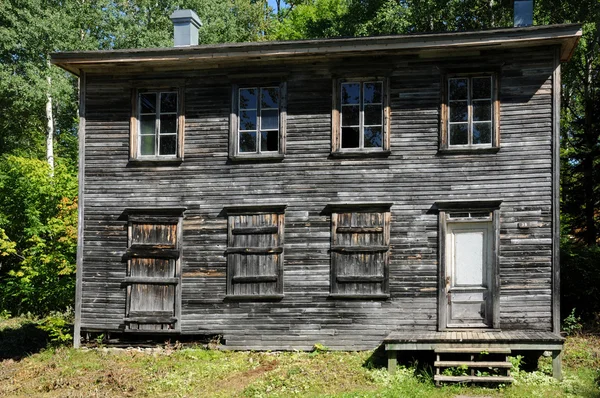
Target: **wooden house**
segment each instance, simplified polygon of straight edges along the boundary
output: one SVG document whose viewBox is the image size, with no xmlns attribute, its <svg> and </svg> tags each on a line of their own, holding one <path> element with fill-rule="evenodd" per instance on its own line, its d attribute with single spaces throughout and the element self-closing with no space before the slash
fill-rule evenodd
<svg viewBox="0 0 600 398">
<path fill-rule="evenodd" d="M 474 352 L 553 351 L 556 376 L 560 376 L 559 295 L 559 163 L 560 65 L 570 57 L 582 32 L 576 25 L 518 27 L 470 32 L 193 46 L 196 14 L 181 11 L 178 22 L 187 29 L 172 48 L 53 53 L 52 62 L 80 77 L 80 200 L 75 345 L 79 345 L 82 333 L 99 332 L 181 336 L 222 335 L 222 348 L 267 350 L 311 349 L 316 342 L 340 350 L 372 349 L 385 343 L 392 370 L 399 351 Z"/>
</svg>

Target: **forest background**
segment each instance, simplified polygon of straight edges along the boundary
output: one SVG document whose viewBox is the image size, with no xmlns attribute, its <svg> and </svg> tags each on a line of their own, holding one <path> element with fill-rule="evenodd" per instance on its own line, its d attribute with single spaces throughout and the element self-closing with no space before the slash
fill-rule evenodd
<svg viewBox="0 0 600 398">
<path fill-rule="evenodd" d="M 76 265 L 75 260 L 77 237 L 78 83 L 75 77 L 49 63 L 49 54 L 56 51 L 81 50 L 100 50 L 148 47 L 168 47 L 172 45 L 172 24 L 168 17 L 176 9 L 190 8 L 196 11 L 203 23 L 199 35 L 200 44 L 235 42 L 473 30 L 512 26 L 513 4 L 511 0 L 152 0 L 0 0 L 0 318 L 30 313 L 42 317 L 52 313 L 63 313 L 73 307 Z M 570 314 L 570 324 L 579 317 L 591 328 L 600 328 L 600 82 L 600 0 L 535 0 L 534 24 L 583 23 L 583 36 L 572 59 L 562 67 L 561 170 L 561 253 L 563 318 Z"/>
</svg>

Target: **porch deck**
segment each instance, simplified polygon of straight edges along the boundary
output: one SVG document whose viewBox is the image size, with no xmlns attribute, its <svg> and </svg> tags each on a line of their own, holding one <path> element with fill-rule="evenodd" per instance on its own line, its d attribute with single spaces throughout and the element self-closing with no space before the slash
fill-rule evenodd
<svg viewBox="0 0 600 398">
<path fill-rule="evenodd" d="M 561 361 L 564 338 L 552 332 L 519 330 L 510 331 L 467 330 L 463 331 L 416 331 L 412 332 L 398 331 L 390 333 L 383 341 L 388 357 L 388 370 L 393 373 L 397 364 L 398 353 L 402 351 L 415 351 L 428 350 L 432 351 L 454 349 L 457 353 L 461 350 L 470 351 L 477 349 L 484 351 L 504 349 L 514 351 L 551 351 L 553 359 L 553 377 L 561 379 Z"/>
</svg>

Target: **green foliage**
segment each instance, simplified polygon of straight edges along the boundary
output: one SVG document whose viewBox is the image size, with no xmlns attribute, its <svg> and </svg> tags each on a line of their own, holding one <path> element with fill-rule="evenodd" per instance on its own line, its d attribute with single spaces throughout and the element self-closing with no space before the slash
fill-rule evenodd
<svg viewBox="0 0 600 398">
<path fill-rule="evenodd" d="M 467 375 L 468 367 L 467 365 L 460 365 L 462 366 L 455 367 L 451 367 L 445 368 L 442 372 L 443 375 L 448 376 L 465 376 Z"/>
<path fill-rule="evenodd" d="M 571 312 L 563 321 L 562 327 L 562 331 L 569 335 L 575 334 L 581 332 L 583 325 L 582 327 L 581 321 L 581 317 L 575 315 L 575 308 L 573 308 Z"/>
<path fill-rule="evenodd" d="M 0 247 L 9 247 L 4 250 L 0 288 L 0 307 L 16 313 L 30 312 L 41 316 L 53 310 L 64 310 L 73 304 L 74 290 L 75 259 L 77 239 L 77 182 L 73 172 L 58 160 L 53 178 L 49 174 L 49 168 L 45 161 L 11 155 L 0 157 L 0 226 L 5 231 L 0 240 Z"/>
<path fill-rule="evenodd" d="M 563 239 L 561 246 L 561 306 L 565 312 L 576 307 L 579 311 L 581 318 L 588 321 L 594 319 L 594 314 L 600 314 L 600 247 L 596 246 L 588 246 L 579 242 L 574 242 L 569 239 Z M 563 313 L 561 317 L 567 317 L 569 313 Z"/>
<path fill-rule="evenodd" d="M 48 333 L 50 344 L 55 346 L 64 345 L 70 345 L 73 340 L 72 329 L 73 325 L 74 315 L 72 308 L 68 308 L 66 312 L 52 312 L 47 316 L 38 322 L 38 328 Z"/>
</svg>

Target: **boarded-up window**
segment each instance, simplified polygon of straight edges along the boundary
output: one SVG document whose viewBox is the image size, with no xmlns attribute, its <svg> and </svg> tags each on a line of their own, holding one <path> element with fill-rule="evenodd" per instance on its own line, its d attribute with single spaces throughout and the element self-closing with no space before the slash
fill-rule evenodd
<svg viewBox="0 0 600 398">
<path fill-rule="evenodd" d="M 332 280 L 331 285 L 332 295 L 349 296 L 372 296 L 376 297 L 388 295 L 388 259 L 390 247 L 390 217 L 389 206 L 373 206 L 363 205 L 354 209 L 348 206 L 338 209 L 332 213 L 332 231 L 331 254 Z"/>
<path fill-rule="evenodd" d="M 227 208 L 228 220 L 228 247 L 227 251 L 228 271 L 228 286 L 227 293 L 230 298 L 280 298 L 283 293 L 283 252 L 284 206 L 262 208 L 252 207 Z"/>
<path fill-rule="evenodd" d="M 178 329 L 178 294 L 180 285 L 179 276 L 179 260 L 180 254 L 179 245 L 180 217 L 167 217 L 130 215 L 129 220 L 129 247 L 127 251 L 127 275 L 125 282 L 127 289 L 126 315 L 125 323 L 128 330 L 173 330 Z"/>
</svg>

